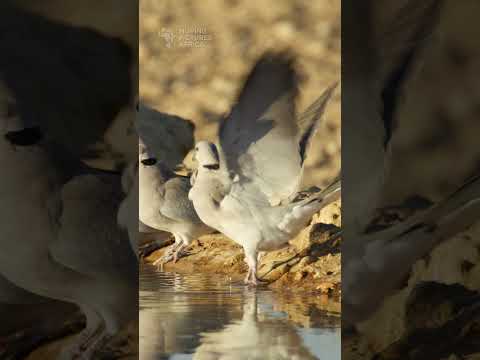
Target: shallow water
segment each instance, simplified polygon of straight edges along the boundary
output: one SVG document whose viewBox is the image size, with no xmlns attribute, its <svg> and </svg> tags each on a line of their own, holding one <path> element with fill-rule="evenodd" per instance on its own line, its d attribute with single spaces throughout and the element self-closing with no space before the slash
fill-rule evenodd
<svg viewBox="0 0 480 360">
<path fill-rule="evenodd" d="M 254 359 L 262 360 L 301 359 L 314 359 L 333 360 L 340 359 L 340 327 L 339 304 L 324 298 L 309 294 L 281 293 L 262 288 L 255 290 L 234 282 L 225 276 L 206 274 L 184 275 L 174 273 L 158 272 L 152 266 L 143 266 L 140 273 L 140 333 L 139 337 L 140 353 L 140 360 L 167 359 L 175 360 Z"/>
</svg>

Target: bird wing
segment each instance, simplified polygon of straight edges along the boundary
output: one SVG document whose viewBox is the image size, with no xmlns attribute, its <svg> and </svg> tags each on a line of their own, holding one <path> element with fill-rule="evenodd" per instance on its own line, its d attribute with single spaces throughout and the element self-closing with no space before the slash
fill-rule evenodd
<svg viewBox="0 0 480 360">
<path fill-rule="evenodd" d="M 257 63 L 248 77 L 238 100 L 229 116 L 221 123 L 219 135 L 222 159 L 226 162 L 227 169 L 234 177 L 238 176 L 241 183 L 254 183 L 249 188 L 264 195 L 272 205 L 277 205 L 297 192 L 301 178 L 303 165 L 310 142 L 318 127 L 319 121 L 331 96 L 336 88 L 336 84 L 329 87 L 296 121 L 295 114 L 295 97 L 297 93 L 297 80 L 292 61 L 284 55 L 265 54 Z"/>
<path fill-rule="evenodd" d="M 272 204 L 278 204 L 297 190 L 301 165 L 301 158 L 297 141 L 298 129 L 295 119 L 295 106 L 294 102 L 297 91 L 297 81 L 291 60 L 282 55 L 272 55 L 266 54 L 257 63 L 249 75 L 237 101 L 228 117 L 224 119 L 220 126 L 219 135 L 222 159 L 226 162 L 227 169 L 234 177 L 238 176 L 242 183 L 254 183 L 257 191 L 267 197 Z"/>
<path fill-rule="evenodd" d="M 330 86 L 298 117 L 297 123 L 300 125 L 300 137 L 299 142 L 301 159 L 303 164 L 306 158 L 306 154 L 311 144 L 311 140 L 317 131 L 320 124 L 320 120 L 331 97 L 337 86 L 337 82 Z"/>
<path fill-rule="evenodd" d="M 61 193 L 56 194 L 57 204 L 57 215 L 56 220 L 58 228 L 57 237 L 51 242 L 49 249 L 51 256 L 57 261 L 65 266 L 85 274 L 93 276 L 113 276 L 119 273 L 128 275 L 136 272 L 137 263 L 128 239 L 128 234 L 119 227 L 117 221 L 117 213 L 123 196 L 120 183 L 120 177 L 113 175 L 82 175 L 73 178 L 63 186 Z"/>
<path fill-rule="evenodd" d="M 159 112 L 154 109 L 144 105 L 140 104 L 139 109 L 137 114 L 136 127 L 137 132 L 141 140 L 152 155 L 172 169 L 177 165 L 182 162 L 189 150 L 193 148 L 194 140 L 193 136 L 194 126 L 192 122 L 179 117 Z"/>
<path fill-rule="evenodd" d="M 161 203 L 160 214 L 172 220 L 192 224 L 199 224 L 201 222 L 194 208 L 192 202 L 187 198 L 191 187 L 188 177 L 183 177 L 177 176 L 165 182 L 164 187 L 163 202 Z"/>
</svg>

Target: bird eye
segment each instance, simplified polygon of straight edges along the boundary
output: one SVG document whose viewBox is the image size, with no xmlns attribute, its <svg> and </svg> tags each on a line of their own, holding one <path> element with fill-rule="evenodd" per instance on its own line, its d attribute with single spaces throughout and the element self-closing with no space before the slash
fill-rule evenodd
<svg viewBox="0 0 480 360">
<path fill-rule="evenodd" d="M 145 159 L 141 161 L 143 165 L 148 166 L 152 166 L 156 164 L 157 163 L 157 159 L 153 158 L 147 158 L 149 159 Z"/>
<path fill-rule="evenodd" d="M 4 136 L 11 144 L 19 146 L 29 146 L 34 145 L 38 143 L 42 140 L 44 136 L 39 127 L 29 127 L 21 130 L 8 132 Z"/>
</svg>

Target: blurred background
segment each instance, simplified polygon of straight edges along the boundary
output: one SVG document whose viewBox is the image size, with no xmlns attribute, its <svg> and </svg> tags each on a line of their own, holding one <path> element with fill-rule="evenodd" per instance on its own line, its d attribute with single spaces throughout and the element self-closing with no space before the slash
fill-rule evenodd
<svg viewBox="0 0 480 360">
<path fill-rule="evenodd" d="M 259 56 L 267 50 L 288 50 L 296 55 L 299 70 L 303 79 L 300 88 L 297 111 L 301 112 L 320 95 L 325 88 L 340 79 L 340 0 L 326 0 L 314 2 L 303 0 L 262 0 L 258 1 L 212 0 L 199 2 L 170 0 L 164 1 L 140 0 L 140 39 L 139 50 L 140 72 L 140 99 L 160 111 L 177 115 L 192 120 L 196 126 L 196 139 L 215 139 L 219 118 L 229 110 L 242 86 L 246 76 Z M 340 165 L 340 86 L 326 111 L 322 125 L 314 141 L 307 163 L 303 187 L 315 186 L 323 187 L 339 173 Z"/>
</svg>

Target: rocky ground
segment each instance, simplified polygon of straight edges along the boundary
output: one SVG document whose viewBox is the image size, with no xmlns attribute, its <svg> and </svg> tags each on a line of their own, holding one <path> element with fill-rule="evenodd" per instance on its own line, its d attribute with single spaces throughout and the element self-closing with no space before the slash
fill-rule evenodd
<svg viewBox="0 0 480 360">
<path fill-rule="evenodd" d="M 341 238 L 333 235 L 339 230 L 340 220 L 340 203 L 336 202 L 328 206 L 315 216 L 311 224 L 301 233 L 284 249 L 267 253 L 263 256 L 259 266 L 258 277 L 273 289 L 282 290 L 295 289 L 327 295 L 337 300 L 340 296 L 341 272 L 341 256 L 340 252 Z M 193 243 L 189 249 L 190 255 L 180 259 L 175 263 L 169 262 L 160 267 L 166 271 L 216 273 L 229 275 L 233 281 L 242 281 L 247 271 L 242 248 L 231 240 L 221 234 L 205 235 Z M 167 246 L 145 257 L 147 262 L 153 262 L 161 257 L 167 250 Z M 171 239 L 167 234 L 166 239 Z"/>
</svg>

